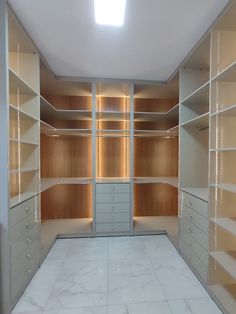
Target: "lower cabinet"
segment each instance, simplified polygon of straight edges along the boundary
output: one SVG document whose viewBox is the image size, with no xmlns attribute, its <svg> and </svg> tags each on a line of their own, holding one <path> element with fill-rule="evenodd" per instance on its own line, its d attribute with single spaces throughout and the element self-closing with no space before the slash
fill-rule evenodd
<svg viewBox="0 0 236 314">
<path fill-rule="evenodd" d="M 24 290 L 39 266 L 40 260 L 39 223 L 38 216 L 39 210 L 39 202 L 38 195 L 10 209 L 9 215 L 10 227 L 10 238 L 11 260 L 11 297 L 13 305 Z"/>
<path fill-rule="evenodd" d="M 181 252 L 188 262 L 198 274 L 204 282 L 207 282 L 208 270 L 208 203 L 202 200 L 187 193 L 182 192 L 181 203 L 180 230 L 179 244 L 179 248 Z"/>
<path fill-rule="evenodd" d="M 96 183 L 96 221 L 95 225 L 97 234 L 128 234 L 130 231 L 131 222 L 130 193 L 130 183 Z"/>
</svg>

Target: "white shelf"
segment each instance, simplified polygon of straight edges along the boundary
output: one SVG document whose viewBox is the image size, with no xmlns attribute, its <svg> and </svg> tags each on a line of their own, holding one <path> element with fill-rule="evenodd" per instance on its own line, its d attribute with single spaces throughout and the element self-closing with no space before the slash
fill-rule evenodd
<svg viewBox="0 0 236 314">
<path fill-rule="evenodd" d="M 90 129 L 61 129 L 55 128 L 51 125 L 43 121 L 40 121 L 40 130 L 41 134 L 52 135 L 58 135 L 77 136 L 88 136 L 92 134 L 92 130 Z"/>
<path fill-rule="evenodd" d="M 198 96 L 201 100 L 202 94 L 203 96 L 205 92 L 206 93 L 209 89 L 209 85 L 210 81 L 208 81 L 205 83 L 196 90 L 189 95 L 187 96 L 183 99 L 181 101 L 182 104 L 186 102 L 192 101 L 196 101 L 197 98 L 198 100 Z"/>
<path fill-rule="evenodd" d="M 212 80 L 222 81 L 235 82 L 236 80 L 236 61 L 235 61 L 227 67 L 218 73 Z"/>
<path fill-rule="evenodd" d="M 22 193 L 14 197 L 11 197 L 10 200 L 10 208 L 11 208 L 31 198 L 38 194 L 39 193 L 31 192 L 24 192 L 26 193 Z"/>
<path fill-rule="evenodd" d="M 92 111 L 90 110 L 59 110 L 49 103 L 46 99 L 41 96 L 40 99 L 40 113 L 42 120 L 46 117 L 47 118 L 62 120 L 91 120 L 92 118 Z"/>
<path fill-rule="evenodd" d="M 231 152 L 236 151 L 236 147 L 231 147 L 233 148 L 222 148 L 214 149 L 210 149 L 210 152 Z"/>
<path fill-rule="evenodd" d="M 220 265 L 225 269 L 227 273 L 229 273 L 236 281 L 236 255 L 233 256 L 231 252 L 231 254 L 229 254 L 225 252 L 222 251 L 218 252 L 210 252 L 211 257 L 215 259 L 218 263 Z"/>
<path fill-rule="evenodd" d="M 59 177 L 55 178 L 41 178 L 40 189 L 41 193 L 42 192 L 56 185 L 64 184 L 68 185 L 87 184 L 91 184 L 92 182 L 92 178 L 88 177 L 74 177 L 76 178 L 70 177 L 65 178 Z"/>
<path fill-rule="evenodd" d="M 212 184 L 209 186 L 216 188 L 224 190 L 229 192 L 236 193 L 236 184 Z"/>
<path fill-rule="evenodd" d="M 231 233 L 235 236 L 236 236 L 236 219 L 232 218 L 213 218 L 210 220 L 222 228 Z"/>
<path fill-rule="evenodd" d="M 179 126 L 176 126 L 167 130 L 134 130 L 134 136 L 137 137 L 152 137 L 150 136 L 157 137 L 174 137 L 178 136 L 178 130 Z"/>
<path fill-rule="evenodd" d="M 188 187 L 186 188 L 181 188 L 181 190 L 190 194 L 207 202 L 208 202 L 209 198 L 209 189 L 207 188 L 201 188 L 193 187 L 195 188 Z"/>
<path fill-rule="evenodd" d="M 26 94 L 34 96 L 37 96 L 37 92 L 27 83 L 14 71 L 10 68 L 9 69 L 9 80 L 10 84 L 9 85 L 9 89 L 11 94 L 16 94 L 20 92 L 22 94 Z"/>
<path fill-rule="evenodd" d="M 179 105 L 176 105 L 168 111 L 166 112 L 134 112 L 134 121 L 137 122 L 142 121 L 140 122 L 159 121 L 166 121 L 178 119 L 179 113 Z"/>
<path fill-rule="evenodd" d="M 209 127 L 209 112 L 205 113 L 188 121 L 181 124 L 182 127 L 192 127 L 199 130 L 202 130 Z"/>
<path fill-rule="evenodd" d="M 10 171 L 11 175 L 13 173 L 24 173 L 31 172 L 35 172 L 39 170 L 38 168 L 23 168 L 19 169 L 11 169 Z"/>
<path fill-rule="evenodd" d="M 96 183 L 130 183 L 131 181 L 132 180 L 128 177 L 97 177 L 96 179 Z"/>
<path fill-rule="evenodd" d="M 130 114 L 129 112 L 113 111 L 96 111 L 96 119 L 99 121 L 124 121 L 128 120 L 128 122 L 130 118 Z"/>
<path fill-rule="evenodd" d="M 178 188 L 179 184 L 178 181 L 178 177 L 135 177 L 134 179 L 134 183 L 140 184 L 151 183 L 159 183 L 168 184 L 177 188 Z"/>
<path fill-rule="evenodd" d="M 38 143 L 30 141 L 24 140 L 19 140 L 20 144 L 26 144 L 36 146 L 38 146 Z"/>
</svg>

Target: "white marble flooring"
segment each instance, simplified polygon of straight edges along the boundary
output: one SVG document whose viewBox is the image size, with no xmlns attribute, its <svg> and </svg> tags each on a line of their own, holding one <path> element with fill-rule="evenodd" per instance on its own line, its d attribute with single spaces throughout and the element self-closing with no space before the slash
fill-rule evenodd
<svg viewBox="0 0 236 314">
<path fill-rule="evenodd" d="M 222 313 L 214 303 L 200 283 L 172 245 L 166 236 L 162 235 L 151 236 L 67 239 L 57 240 L 55 244 L 18 303 L 12 313 L 17 314 L 124 314 L 219 314 Z"/>
</svg>

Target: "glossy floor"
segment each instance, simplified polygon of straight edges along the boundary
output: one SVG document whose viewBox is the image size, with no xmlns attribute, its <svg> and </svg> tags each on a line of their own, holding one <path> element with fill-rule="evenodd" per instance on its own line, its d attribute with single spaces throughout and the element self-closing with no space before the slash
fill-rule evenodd
<svg viewBox="0 0 236 314">
<path fill-rule="evenodd" d="M 172 245 L 166 236 L 162 235 L 155 236 L 120 237 L 106 238 L 88 238 L 57 240 L 55 244 L 16 306 L 13 313 L 36 314 L 171 314 L 220 314 L 221 312 L 214 303 L 200 283 Z"/>
</svg>

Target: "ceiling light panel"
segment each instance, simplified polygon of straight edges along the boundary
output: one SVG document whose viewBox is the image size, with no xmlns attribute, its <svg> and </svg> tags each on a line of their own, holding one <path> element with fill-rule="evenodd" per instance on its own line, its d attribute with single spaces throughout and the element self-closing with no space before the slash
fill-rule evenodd
<svg viewBox="0 0 236 314">
<path fill-rule="evenodd" d="M 126 4 L 126 0 L 94 0 L 95 20 L 97 24 L 115 26 L 122 26 L 124 23 L 125 12 Z"/>
</svg>

